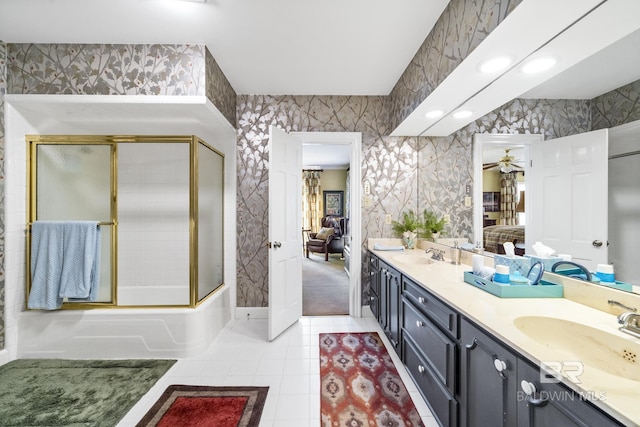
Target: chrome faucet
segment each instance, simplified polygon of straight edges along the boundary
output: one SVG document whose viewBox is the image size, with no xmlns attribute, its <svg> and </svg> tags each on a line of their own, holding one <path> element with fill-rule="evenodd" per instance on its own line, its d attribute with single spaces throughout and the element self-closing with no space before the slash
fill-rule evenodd
<svg viewBox="0 0 640 427">
<path fill-rule="evenodd" d="M 621 331 L 636 337 L 640 338 L 640 315 L 633 312 L 626 312 L 619 315 L 617 319 L 619 324 L 623 325 L 618 329 Z"/>
<path fill-rule="evenodd" d="M 444 250 L 442 250 L 434 248 L 429 248 L 424 252 L 427 254 L 432 253 L 432 259 L 440 261 L 444 261 Z"/>
</svg>

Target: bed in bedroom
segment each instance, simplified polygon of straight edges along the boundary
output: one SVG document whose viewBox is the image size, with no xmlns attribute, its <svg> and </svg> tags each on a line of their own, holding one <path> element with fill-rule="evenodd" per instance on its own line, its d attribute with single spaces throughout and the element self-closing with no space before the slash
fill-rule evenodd
<svg viewBox="0 0 640 427">
<path fill-rule="evenodd" d="M 504 254 L 503 242 L 511 242 L 520 246 L 520 248 L 516 248 L 516 255 L 524 255 L 525 233 L 525 226 L 499 225 L 494 225 L 483 228 L 483 239 L 485 251 L 500 254 Z"/>
</svg>

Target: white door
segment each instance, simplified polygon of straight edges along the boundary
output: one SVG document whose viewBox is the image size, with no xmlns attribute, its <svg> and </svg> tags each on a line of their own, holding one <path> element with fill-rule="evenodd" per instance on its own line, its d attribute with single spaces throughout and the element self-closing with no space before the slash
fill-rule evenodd
<svg viewBox="0 0 640 427">
<path fill-rule="evenodd" d="M 538 241 L 556 250 L 556 253 L 570 254 L 574 260 L 594 271 L 598 263 L 607 263 L 607 227 L 608 131 L 604 129 L 541 142 L 533 145 L 532 167 L 535 172 L 531 187 L 527 186 L 527 191 L 532 191 L 532 206 L 531 227 L 527 224 L 527 247 Z"/>
<path fill-rule="evenodd" d="M 301 205 L 302 142 L 277 127 L 270 126 L 269 151 L 269 304 L 269 340 L 273 340 L 302 316 L 302 267 L 301 263 L 302 245 Z"/>
</svg>

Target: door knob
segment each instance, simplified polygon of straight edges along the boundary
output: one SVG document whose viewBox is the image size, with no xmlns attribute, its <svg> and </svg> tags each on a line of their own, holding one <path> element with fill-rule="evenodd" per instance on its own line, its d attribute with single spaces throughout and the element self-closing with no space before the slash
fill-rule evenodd
<svg viewBox="0 0 640 427">
<path fill-rule="evenodd" d="M 273 245 L 275 249 L 276 248 L 280 248 L 282 246 L 281 242 L 275 241 Z"/>
<path fill-rule="evenodd" d="M 592 243 L 593 246 L 596 247 L 601 247 L 603 244 L 603 242 L 599 240 L 594 240 Z"/>
</svg>

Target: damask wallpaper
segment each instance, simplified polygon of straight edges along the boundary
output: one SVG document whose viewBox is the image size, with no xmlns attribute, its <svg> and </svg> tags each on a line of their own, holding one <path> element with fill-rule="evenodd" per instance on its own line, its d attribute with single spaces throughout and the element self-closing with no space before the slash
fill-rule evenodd
<svg viewBox="0 0 640 427">
<path fill-rule="evenodd" d="M 390 95 L 391 108 L 390 113 L 390 128 L 394 129 L 463 61 L 504 19 L 523 0 L 451 0 L 441 15 L 433 28 L 396 84 Z"/>
</svg>

